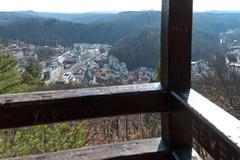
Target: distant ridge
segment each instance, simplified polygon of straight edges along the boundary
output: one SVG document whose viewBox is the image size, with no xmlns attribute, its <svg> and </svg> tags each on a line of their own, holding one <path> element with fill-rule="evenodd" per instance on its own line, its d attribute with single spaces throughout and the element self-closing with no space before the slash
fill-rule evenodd
<svg viewBox="0 0 240 160">
<path fill-rule="evenodd" d="M 88 14 L 72 15 L 45 13 L 37 13 L 33 12 L 23 11 L 24 12 L 0 13 L 0 40 L 6 40 L 17 39 L 29 43 L 41 45 L 56 45 L 56 42 L 60 44 L 65 45 L 71 46 L 75 43 L 87 42 L 90 43 L 105 43 L 112 44 L 127 35 L 133 32 L 147 27 L 156 26 L 160 26 L 160 12 L 147 11 L 141 12 L 123 12 L 116 14 Z"/>
<path fill-rule="evenodd" d="M 128 36 L 133 33 L 139 33 L 138 31 L 147 28 L 151 28 L 160 27 L 161 17 L 161 11 L 131 11 L 121 12 L 116 14 L 108 13 L 101 14 L 97 13 L 74 14 L 54 13 L 46 13 L 27 11 L 21 11 L 19 12 L 0 12 L 0 41 L 6 41 L 14 39 L 38 45 L 50 45 L 54 46 L 57 44 L 71 46 L 75 43 L 80 43 L 84 42 L 91 43 L 101 43 L 116 44 L 117 42 L 122 46 L 133 39 L 135 39 Z M 232 29 L 240 30 L 240 11 L 226 11 L 222 12 L 218 11 L 210 11 L 208 12 L 193 13 L 193 41 L 192 50 L 193 60 L 203 59 L 206 58 L 209 53 L 213 54 L 220 53 L 215 49 L 219 43 L 219 34 Z M 234 37 L 234 38 L 240 41 L 240 36 Z M 119 42 L 125 37 L 125 41 Z"/>
<path fill-rule="evenodd" d="M 222 14 L 223 13 L 227 14 L 228 13 L 240 13 L 240 10 L 232 10 L 222 11 L 210 10 L 206 10 L 208 11 L 198 12 L 195 13 L 218 13 Z"/>
</svg>

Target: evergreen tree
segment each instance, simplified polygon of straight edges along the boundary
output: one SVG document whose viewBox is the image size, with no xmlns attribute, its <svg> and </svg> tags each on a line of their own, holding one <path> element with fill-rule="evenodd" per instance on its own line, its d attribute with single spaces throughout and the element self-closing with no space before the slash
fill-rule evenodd
<svg viewBox="0 0 240 160">
<path fill-rule="evenodd" d="M 33 91 L 41 90 L 43 87 L 44 83 L 45 82 L 41 81 L 41 72 L 37 64 L 33 63 L 28 63 L 30 64 L 26 67 L 24 72 L 22 76 L 22 83 L 26 85 L 31 88 L 32 92 Z"/>
<path fill-rule="evenodd" d="M 0 130 L 0 158 L 20 156 L 24 155 L 31 154 L 43 153 L 82 147 L 84 145 L 84 141 L 85 133 L 82 124 L 77 122 L 74 123 L 70 122 L 66 122 L 68 123 L 52 124 L 21 128 L 14 129 Z M 3 54 L 3 45 L 0 45 L 0 94 L 14 93 L 32 91 L 36 91 L 42 89 L 44 83 L 40 80 L 41 76 L 40 70 L 37 65 L 38 64 L 31 63 L 26 67 L 24 73 L 20 74 L 18 70 L 18 61 L 12 56 L 8 54 Z"/>
<path fill-rule="evenodd" d="M 13 56 L 9 55 L 3 53 L 3 45 L 0 45 L 0 94 L 9 93 L 11 93 L 23 91 L 25 90 L 23 84 L 22 86 L 20 76 L 17 69 L 18 62 Z"/>
<path fill-rule="evenodd" d="M 3 51 L 3 45 L 0 45 L 0 94 L 13 93 L 25 92 L 29 92 L 39 90 L 43 86 L 43 82 L 40 80 L 41 76 L 40 70 L 37 66 L 36 64 L 30 63 L 26 68 L 23 74 L 20 74 L 19 70 L 18 69 L 18 62 L 16 58 L 9 54 L 4 54 Z"/>
</svg>

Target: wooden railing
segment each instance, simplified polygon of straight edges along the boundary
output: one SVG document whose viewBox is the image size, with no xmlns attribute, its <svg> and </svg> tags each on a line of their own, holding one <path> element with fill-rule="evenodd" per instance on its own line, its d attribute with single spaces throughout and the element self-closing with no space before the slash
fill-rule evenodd
<svg viewBox="0 0 240 160">
<path fill-rule="evenodd" d="M 72 90 L 55 91 L 8 95 L 0 96 L 0 128 L 7 128 L 20 127 L 30 125 L 49 123 L 59 122 L 73 120 L 111 116 L 127 114 L 132 114 L 150 112 L 156 112 L 167 111 L 167 100 L 168 94 L 166 89 L 157 83 L 152 84 L 134 85 L 106 87 L 91 88 Z"/>
<path fill-rule="evenodd" d="M 150 84 L 145 84 L 121 86 L 104 87 L 72 90 L 43 92 L 8 95 L 0 96 L 1 101 L 0 108 L 0 129 L 49 123 L 100 117 L 120 115 L 142 113 L 157 112 L 170 113 L 171 118 L 178 128 L 173 128 L 172 132 L 181 136 L 183 135 L 187 138 L 195 138 L 215 159 L 219 160 L 223 159 L 238 160 L 240 153 L 240 122 L 229 114 L 193 90 L 190 90 L 188 94 L 180 95 L 173 91 L 169 91 L 159 83 L 154 83 Z M 152 139 L 133 142 L 127 142 L 123 144 L 118 144 L 98 147 L 91 153 L 88 148 L 83 151 L 68 151 L 46 155 L 44 156 L 66 156 L 71 152 L 73 157 L 81 153 L 90 159 L 98 158 L 101 159 L 117 158 L 130 159 L 139 159 L 139 156 L 146 157 L 143 159 L 148 159 L 148 156 L 157 158 L 164 156 L 174 156 L 183 159 L 190 159 L 192 148 L 174 148 L 173 150 L 165 140 Z M 110 148 L 111 152 L 99 153 L 105 147 Z M 168 108 L 170 103 L 178 107 Z M 176 139 L 176 144 L 182 139 Z M 182 132 L 177 132 L 180 128 Z"/>
<path fill-rule="evenodd" d="M 121 159 L 125 160 L 134 159 L 178 159 L 185 160 L 192 159 L 194 153 L 192 150 L 193 142 L 193 138 L 208 151 L 211 156 L 217 160 L 240 160 L 240 122 L 223 110 L 218 107 L 196 92 L 191 89 L 191 58 L 192 14 L 192 0 L 162 0 L 162 7 L 161 48 L 161 83 L 106 87 L 71 90 L 31 93 L 0 96 L 0 129 L 66 121 L 109 116 L 155 112 L 161 112 L 162 139 L 154 139 L 98 146 L 81 150 L 74 150 L 35 156 L 23 157 L 23 159 L 111 159 Z"/>
</svg>

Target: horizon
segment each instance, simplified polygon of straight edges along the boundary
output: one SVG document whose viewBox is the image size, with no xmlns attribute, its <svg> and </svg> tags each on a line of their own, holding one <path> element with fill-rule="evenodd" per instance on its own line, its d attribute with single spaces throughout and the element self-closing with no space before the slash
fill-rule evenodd
<svg viewBox="0 0 240 160">
<path fill-rule="evenodd" d="M 58 0 L 4 0 L 0 0 L 0 11 L 3 12 L 31 11 L 37 12 L 60 13 L 83 13 L 100 12 L 111 13 L 115 12 L 132 11 L 141 11 L 150 10 L 161 11 L 161 0 L 120 0 L 122 1 L 116 0 Z M 193 8 L 194 12 L 236 12 L 240 11 L 240 0 L 194 0 Z"/>
<path fill-rule="evenodd" d="M 1 11 L 0 9 L 0 14 L 1 12 L 4 13 L 10 13 L 25 12 L 42 13 L 63 14 L 117 14 L 123 12 L 145 12 L 150 11 L 157 12 L 161 12 L 161 10 L 132 10 L 116 11 L 95 11 L 79 12 L 60 12 L 46 11 L 42 11 L 26 10 L 9 11 Z M 240 13 L 240 10 L 207 10 L 205 11 L 193 11 L 193 13 Z"/>
</svg>

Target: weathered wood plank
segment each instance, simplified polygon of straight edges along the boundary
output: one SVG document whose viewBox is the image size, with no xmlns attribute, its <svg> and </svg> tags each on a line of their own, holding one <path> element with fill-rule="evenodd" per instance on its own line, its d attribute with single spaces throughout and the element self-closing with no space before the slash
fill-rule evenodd
<svg viewBox="0 0 240 160">
<path fill-rule="evenodd" d="M 150 84 L 131 85 L 121 86 L 103 87 L 72 90 L 56 91 L 31 93 L 8 95 L 4 95 L 0 96 L 0 129 L 18 127 L 39 124 L 58 122 L 91 118 L 129 114 L 152 112 L 159 112 L 166 111 L 167 101 L 167 91 L 158 83 L 154 83 Z"/>
<path fill-rule="evenodd" d="M 171 93 L 172 97 L 172 101 L 174 101 L 181 107 L 175 108 L 176 110 L 172 115 L 174 121 L 180 125 L 185 134 L 192 133 L 192 135 L 207 151 L 214 158 L 218 160 L 227 160 L 225 159 L 234 160 L 240 160 L 240 121 L 213 103 L 208 100 L 204 97 L 193 90 L 191 90 L 188 96 L 184 95 L 188 97 L 187 101 L 183 100 L 178 94 L 173 92 Z M 192 121 L 192 125 L 191 128 L 187 128 L 185 124 L 190 121 Z"/>
<path fill-rule="evenodd" d="M 15 158 L 17 160 L 40 160 L 38 159 L 45 160 L 64 160 L 68 159 L 75 160 L 98 160 L 102 159 L 107 160 L 147 160 L 167 160 L 168 149 L 165 144 L 161 138 L 155 138 L 153 139 L 149 139 L 139 140 L 127 142 L 111 144 L 89 147 L 81 149 L 77 149 L 65 151 L 60 152 L 50 153 L 39 155 L 30 156 Z"/>
<path fill-rule="evenodd" d="M 161 41 L 161 83 L 167 86 L 171 90 L 178 92 L 188 92 L 191 86 L 191 57 L 192 35 L 192 12 L 193 0 L 162 0 L 162 6 Z"/>
<path fill-rule="evenodd" d="M 11 103 L 15 103 L 20 102 L 18 103 L 27 102 L 33 102 L 47 100 L 65 99 L 70 98 L 76 98 L 90 96 L 100 96 L 125 93 L 134 93 L 152 91 L 158 91 L 166 88 L 159 83 L 148 83 L 146 84 L 125 85 L 117 86 L 100 87 L 90 88 L 86 88 L 67 90 L 47 91 L 38 92 L 26 93 L 10 94 L 0 95 L 0 104 Z"/>
<path fill-rule="evenodd" d="M 161 83 L 167 86 L 170 91 L 175 91 L 178 93 L 182 93 L 189 92 L 191 84 L 191 60 L 192 28 L 192 12 L 193 0 L 162 0 L 162 11 L 161 52 Z M 161 114 L 162 119 L 161 123 L 162 125 L 162 136 L 169 145 L 171 149 L 189 148 L 190 150 L 192 147 L 192 142 L 191 133 L 185 133 L 175 120 L 172 118 L 172 114 L 176 111 L 172 108 L 178 108 L 177 103 L 172 102 L 171 96 L 169 98 L 169 112 Z M 188 128 L 191 128 L 191 121 L 189 121 L 184 125 Z"/>
</svg>

